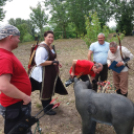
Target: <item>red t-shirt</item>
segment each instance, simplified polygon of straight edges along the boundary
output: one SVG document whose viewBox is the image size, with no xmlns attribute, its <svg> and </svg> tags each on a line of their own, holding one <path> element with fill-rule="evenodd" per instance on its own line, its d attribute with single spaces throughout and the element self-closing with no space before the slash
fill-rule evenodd
<svg viewBox="0 0 134 134">
<path fill-rule="evenodd" d="M 93 77 L 95 77 L 95 74 L 92 70 L 92 68 L 94 64 L 93 62 L 86 60 L 77 60 L 75 67 L 75 74 L 76 76 L 82 73 L 82 75 L 87 75 L 88 74 Z M 69 73 L 70 71 L 70 75 L 72 71 L 72 68 L 71 66 Z"/>
<path fill-rule="evenodd" d="M 11 84 L 12 84 L 16 87 L 21 91 L 30 96 L 31 94 L 31 84 L 28 76 L 20 61 L 15 57 L 13 53 L 4 49 L 0 48 L 0 77 L 3 74 L 11 74 L 12 78 L 11 76 Z M 7 96 L 3 93 L 1 91 L 0 98 L 0 102 L 2 106 L 6 107 L 13 104 L 23 100 L 12 98 Z"/>
</svg>

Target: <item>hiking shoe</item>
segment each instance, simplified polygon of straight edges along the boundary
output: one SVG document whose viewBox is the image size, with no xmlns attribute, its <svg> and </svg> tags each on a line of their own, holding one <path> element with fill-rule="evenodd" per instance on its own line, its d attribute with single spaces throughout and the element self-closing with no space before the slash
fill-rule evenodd
<svg viewBox="0 0 134 134">
<path fill-rule="evenodd" d="M 50 109 L 52 110 L 44 110 L 44 113 L 48 115 L 56 115 L 57 114 L 54 110 Z"/>
</svg>

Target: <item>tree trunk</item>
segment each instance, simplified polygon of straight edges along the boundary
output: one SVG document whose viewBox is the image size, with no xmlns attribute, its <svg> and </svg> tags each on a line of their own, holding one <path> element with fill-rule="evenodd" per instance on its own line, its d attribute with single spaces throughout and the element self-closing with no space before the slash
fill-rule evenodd
<svg viewBox="0 0 134 134">
<path fill-rule="evenodd" d="M 66 40 L 66 30 L 65 25 L 63 25 L 64 33 L 64 37 Z"/>
</svg>

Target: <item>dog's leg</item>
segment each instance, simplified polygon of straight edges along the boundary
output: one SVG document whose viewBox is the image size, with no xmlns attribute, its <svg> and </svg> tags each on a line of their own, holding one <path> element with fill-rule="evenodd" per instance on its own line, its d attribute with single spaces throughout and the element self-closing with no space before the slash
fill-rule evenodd
<svg viewBox="0 0 134 134">
<path fill-rule="evenodd" d="M 133 126 L 131 125 L 125 124 L 125 125 L 120 122 L 120 124 L 116 125 L 118 124 L 115 125 L 114 123 L 113 126 L 116 132 L 116 134 L 133 134 Z"/>
<path fill-rule="evenodd" d="M 80 114 L 82 118 L 82 134 L 95 134 L 96 124 L 97 123 L 90 118 L 92 117 L 90 117 L 88 112 L 86 111 L 84 112 L 83 112 Z"/>
</svg>

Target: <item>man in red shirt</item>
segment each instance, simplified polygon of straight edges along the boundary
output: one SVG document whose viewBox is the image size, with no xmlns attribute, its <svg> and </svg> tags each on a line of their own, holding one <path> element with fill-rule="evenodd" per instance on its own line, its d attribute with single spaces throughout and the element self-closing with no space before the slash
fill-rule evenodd
<svg viewBox="0 0 134 134">
<path fill-rule="evenodd" d="M 88 75 L 92 76 L 91 77 L 91 81 L 94 82 L 95 76 L 95 75 L 100 73 L 103 68 L 102 64 L 100 63 L 98 63 L 94 64 L 93 62 L 86 60 L 73 60 L 72 67 L 71 67 L 69 72 L 71 77 L 71 79 L 69 79 L 66 83 L 65 82 L 66 86 L 71 85 L 68 83 L 71 83 L 73 77 L 79 75 L 83 75 L 80 77 L 83 81 L 87 81 L 88 80 L 90 82 Z M 90 88 L 91 90 L 92 87 L 90 83 L 88 88 Z"/>
<path fill-rule="evenodd" d="M 3 110 L 2 114 L 5 119 L 4 129 L 4 133 L 7 134 L 15 125 L 20 119 L 22 115 L 27 113 L 27 115 L 30 115 L 30 111 L 31 111 L 30 107 L 31 97 L 30 98 L 31 92 L 31 86 L 30 81 L 27 74 L 25 70 L 20 62 L 11 51 L 16 48 L 18 47 L 19 40 L 20 34 L 19 30 L 15 27 L 11 25 L 7 25 L 0 27 L 0 93 L 0 108 L 4 109 Z M 29 130 L 28 134 L 31 134 L 31 131 Z M 27 109 L 23 108 L 27 105 Z"/>
</svg>

